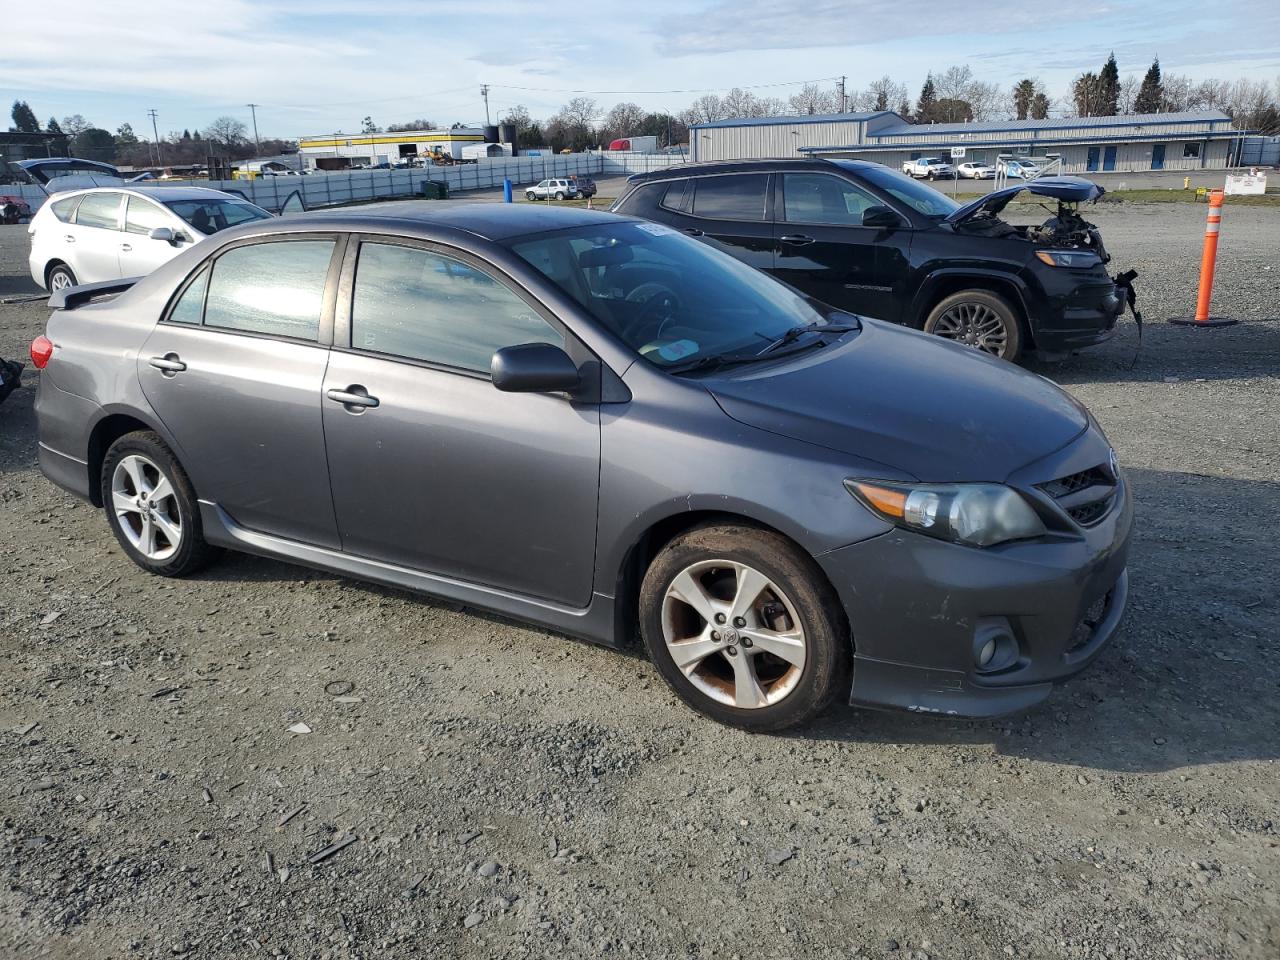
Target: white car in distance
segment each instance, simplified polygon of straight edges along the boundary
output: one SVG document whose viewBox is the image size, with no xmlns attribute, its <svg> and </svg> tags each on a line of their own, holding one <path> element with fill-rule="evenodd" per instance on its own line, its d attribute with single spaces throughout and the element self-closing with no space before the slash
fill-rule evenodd
<svg viewBox="0 0 1280 960">
<path fill-rule="evenodd" d="M 576 184 L 572 180 L 558 178 L 544 180 L 535 185 L 526 188 L 526 198 L 531 201 L 539 199 L 553 199 L 560 200 L 577 197 L 578 191 Z"/>
<path fill-rule="evenodd" d="M 977 162 L 965 162 L 959 164 L 956 169 L 959 176 L 963 178 L 978 179 L 983 179 L 994 178 L 995 174 L 995 169 L 985 163 Z"/>
<path fill-rule="evenodd" d="M 124 186 L 71 191 L 52 195 L 32 217 L 28 228 L 31 244 L 28 267 L 35 282 L 50 292 L 77 285 L 147 275 L 198 241 L 222 229 L 272 216 L 265 210 L 239 197 L 209 188 Z"/>
</svg>

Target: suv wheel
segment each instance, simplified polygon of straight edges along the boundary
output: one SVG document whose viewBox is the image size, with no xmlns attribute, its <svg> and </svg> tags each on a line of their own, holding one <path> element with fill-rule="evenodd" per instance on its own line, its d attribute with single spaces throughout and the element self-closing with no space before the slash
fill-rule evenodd
<svg viewBox="0 0 1280 960">
<path fill-rule="evenodd" d="M 528 191 L 526 194 L 527 201 L 535 201 L 537 198 L 536 194 L 532 191 Z"/>
<path fill-rule="evenodd" d="M 750 527 L 718 524 L 697 528 L 677 537 L 657 555 L 643 578 L 639 607 L 642 637 L 652 661 L 675 693 L 692 708 L 720 722 L 755 732 L 777 731 L 803 722 L 825 707 L 847 684 L 852 649 L 839 604 L 813 561 L 780 535 Z"/>
<path fill-rule="evenodd" d="M 139 431 L 122 436 L 107 451 L 101 470 L 101 495 L 110 526 L 128 556 L 144 570 L 161 576 L 178 577 L 190 574 L 205 566 L 216 552 L 204 541 L 196 498 L 189 480 L 174 456 L 158 435 L 150 431 Z"/>
<path fill-rule="evenodd" d="M 67 265 L 59 263 L 50 270 L 48 276 L 48 288 L 51 293 L 66 289 L 75 286 L 78 282 L 73 270 Z"/>
<path fill-rule="evenodd" d="M 961 291 L 945 298 L 934 307 L 925 321 L 924 331 L 977 349 L 1004 360 L 1015 361 L 1021 353 L 1021 326 L 1016 311 L 1006 299 L 988 290 L 973 289 Z"/>
<path fill-rule="evenodd" d="M 565 193 L 562 191 L 557 191 L 554 195 L 554 199 L 559 200 L 565 200 Z"/>
</svg>

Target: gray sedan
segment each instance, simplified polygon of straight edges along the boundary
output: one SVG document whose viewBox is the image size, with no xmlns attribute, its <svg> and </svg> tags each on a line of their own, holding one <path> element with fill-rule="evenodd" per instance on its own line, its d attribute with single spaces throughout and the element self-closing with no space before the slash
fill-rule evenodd
<svg viewBox="0 0 1280 960">
<path fill-rule="evenodd" d="M 35 340 L 41 468 L 53 481 L 102 508 L 125 553 L 143 569 L 166 577 L 192 574 L 224 547 L 289 560 L 502 613 L 603 644 L 624 645 L 638 631 L 658 670 L 683 700 L 716 720 L 759 731 L 799 724 L 839 695 L 858 704 L 983 717 L 1029 706 L 1095 658 L 1115 632 L 1125 604 L 1131 507 L 1125 480 L 1099 427 L 1078 403 L 1043 378 L 916 331 L 832 311 L 708 246 L 660 225 L 589 211 L 493 204 L 440 208 L 401 217 L 347 214 L 275 219 L 217 234 L 142 279 L 58 291 L 46 335 Z"/>
</svg>

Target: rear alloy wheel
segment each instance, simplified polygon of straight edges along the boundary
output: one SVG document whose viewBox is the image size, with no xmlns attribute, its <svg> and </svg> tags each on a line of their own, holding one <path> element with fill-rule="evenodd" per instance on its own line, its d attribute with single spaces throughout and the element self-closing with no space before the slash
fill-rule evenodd
<svg viewBox="0 0 1280 960">
<path fill-rule="evenodd" d="M 989 291 L 975 289 L 958 292 L 944 299 L 933 308 L 926 320 L 923 331 L 972 347 L 1003 360 L 1016 361 L 1021 351 L 1021 325 L 1013 307 L 1003 297 Z"/>
<path fill-rule="evenodd" d="M 526 197 L 528 201 L 535 201 L 537 198 L 535 193 L 531 191 L 526 193 Z"/>
<path fill-rule="evenodd" d="M 184 576 L 202 568 L 216 552 L 203 539 L 196 497 L 186 474 L 158 435 L 149 431 L 139 431 L 120 437 L 108 450 L 101 470 L 101 491 L 104 508 L 113 531 L 130 558 L 147 572 L 169 577 Z"/>
<path fill-rule="evenodd" d="M 564 200 L 565 196 L 564 192 L 559 191 L 554 194 L 554 199 L 559 200 Z"/>
<path fill-rule="evenodd" d="M 48 288 L 51 293 L 61 291 L 77 285 L 78 281 L 72 269 L 65 264 L 58 264 L 49 271 L 48 278 Z"/>
<path fill-rule="evenodd" d="M 676 538 L 653 560 L 642 585 L 640 604 L 642 635 L 652 660 L 671 688 L 691 707 L 723 723 L 758 732 L 779 730 L 803 722 L 828 704 L 846 681 L 851 648 L 839 606 L 813 561 L 778 534 L 749 527 L 720 525 L 698 528 Z"/>
</svg>

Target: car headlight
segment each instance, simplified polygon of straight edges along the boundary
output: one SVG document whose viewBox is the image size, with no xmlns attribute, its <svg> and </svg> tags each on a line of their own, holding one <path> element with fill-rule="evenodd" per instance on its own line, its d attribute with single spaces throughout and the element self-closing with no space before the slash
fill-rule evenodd
<svg viewBox="0 0 1280 960">
<path fill-rule="evenodd" d="M 1036 250 L 1036 256 L 1040 261 L 1050 266 L 1076 268 L 1086 268 L 1102 263 L 1099 255 L 1090 251 Z"/>
<path fill-rule="evenodd" d="M 880 517 L 902 528 L 944 540 L 980 547 L 1039 536 L 1047 532 L 1040 518 L 1022 496 L 1010 487 L 991 483 L 919 484 L 849 479 L 843 482 L 850 493 Z"/>
</svg>

